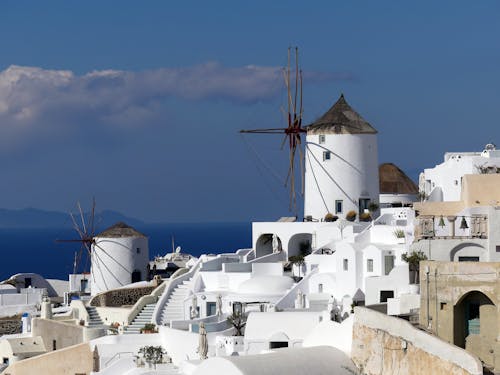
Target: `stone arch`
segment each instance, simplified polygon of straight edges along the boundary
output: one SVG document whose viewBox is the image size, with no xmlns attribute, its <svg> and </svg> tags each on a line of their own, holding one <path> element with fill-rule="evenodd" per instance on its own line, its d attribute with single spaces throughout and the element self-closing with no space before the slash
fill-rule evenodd
<svg viewBox="0 0 500 375">
<path fill-rule="evenodd" d="M 301 254 L 301 250 L 302 248 L 309 253 L 311 252 L 312 237 L 312 233 L 297 233 L 290 237 L 288 244 L 287 251 L 288 257 L 297 255 Z"/>
<path fill-rule="evenodd" d="M 481 317 L 481 310 L 486 311 L 480 307 L 486 305 L 496 306 L 495 304 L 483 291 L 473 290 L 462 295 L 454 306 L 454 314 L 453 324 L 454 328 L 453 343 L 461 348 L 465 348 L 465 342 L 468 335 L 473 334 L 479 334 L 480 321 Z"/>
<path fill-rule="evenodd" d="M 459 256 L 466 257 L 478 257 L 480 261 L 485 261 L 485 248 L 481 245 L 477 243 L 469 242 L 465 242 L 467 243 L 462 243 L 454 247 L 450 252 L 450 261 L 459 261 Z"/>
<path fill-rule="evenodd" d="M 266 233 L 259 236 L 259 237 L 256 242 L 256 248 L 255 246 L 256 256 L 258 258 L 267 255 L 272 254 L 273 252 L 272 242 L 273 240 L 273 233 Z M 278 238 L 279 248 L 282 249 L 282 242 L 278 235 Z"/>
</svg>

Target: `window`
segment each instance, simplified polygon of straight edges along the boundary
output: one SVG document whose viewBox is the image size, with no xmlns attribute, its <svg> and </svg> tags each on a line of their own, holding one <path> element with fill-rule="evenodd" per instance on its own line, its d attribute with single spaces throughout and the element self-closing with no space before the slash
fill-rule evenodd
<svg viewBox="0 0 500 375">
<path fill-rule="evenodd" d="M 323 134 L 319 135 L 319 144 L 324 144 L 325 142 L 325 135 L 321 135 Z"/>
<path fill-rule="evenodd" d="M 383 257 L 385 258 L 385 275 L 388 275 L 390 272 L 394 267 L 394 259 L 395 257 L 391 255 Z"/>
<path fill-rule="evenodd" d="M 216 315 L 216 302 L 207 302 L 206 306 L 207 308 L 207 316 L 211 316 Z"/>
<path fill-rule="evenodd" d="M 32 286 L 32 278 L 30 278 L 26 277 L 24 280 L 25 288 L 28 288 Z"/>
<path fill-rule="evenodd" d="M 446 302 L 440 302 L 440 310 L 444 310 L 446 307 Z"/>
<path fill-rule="evenodd" d="M 373 259 L 367 259 L 367 272 L 373 272 Z"/>
<path fill-rule="evenodd" d="M 459 256 L 458 259 L 459 262 L 479 262 L 479 257 L 473 256 Z"/>
<path fill-rule="evenodd" d="M 500 247 L 498 244 L 496 247 L 496 252 L 500 252 Z"/>
<path fill-rule="evenodd" d="M 3 364 L 4 364 L 8 365 L 9 363 L 9 358 L 5 357 L 3 357 Z"/>
<path fill-rule="evenodd" d="M 84 279 L 80 280 L 80 292 L 85 292 L 88 286 L 88 279 Z"/>
<path fill-rule="evenodd" d="M 324 151 L 323 154 L 323 161 L 327 161 L 331 159 L 331 152 L 329 151 Z"/>
<path fill-rule="evenodd" d="M 343 270 L 346 271 L 348 270 L 348 259 L 343 259 Z"/>
<path fill-rule="evenodd" d="M 394 291 L 390 290 L 391 291 L 382 291 L 384 290 L 380 291 L 380 302 L 382 303 L 387 302 L 388 297 L 389 298 L 393 298 L 394 296 Z"/>
<path fill-rule="evenodd" d="M 139 247 L 137 248 L 136 249 L 136 253 L 139 254 L 140 254 L 141 250 Z"/>
<path fill-rule="evenodd" d="M 341 200 L 336 200 L 335 203 L 335 210 L 336 214 L 342 213 L 343 211 L 343 201 Z"/>
<path fill-rule="evenodd" d="M 288 342 L 284 341 L 275 341 L 273 342 L 269 342 L 269 348 L 272 349 L 283 348 L 288 347 Z"/>
<path fill-rule="evenodd" d="M 238 314 L 242 314 L 243 312 L 243 306 L 241 302 L 234 302 L 232 306 L 233 310 L 233 314 L 237 315 Z"/>
<path fill-rule="evenodd" d="M 318 293 L 323 293 L 323 284 L 319 283 L 321 284 L 318 284 Z"/>
<path fill-rule="evenodd" d="M 368 198 L 360 198 L 359 201 L 359 212 L 360 214 L 364 212 L 365 212 L 366 209 L 368 209 L 370 203 L 370 199 Z"/>
<path fill-rule="evenodd" d="M 52 350 L 55 350 L 53 351 L 57 350 L 56 340 L 52 340 Z"/>
</svg>

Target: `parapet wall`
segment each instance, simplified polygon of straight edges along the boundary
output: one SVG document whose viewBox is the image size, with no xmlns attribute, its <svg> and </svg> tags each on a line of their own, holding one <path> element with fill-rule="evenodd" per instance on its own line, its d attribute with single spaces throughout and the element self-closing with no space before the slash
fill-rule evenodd
<svg viewBox="0 0 500 375">
<path fill-rule="evenodd" d="M 93 355 L 88 344 L 81 344 L 51 352 L 38 356 L 13 363 L 5 371 L 5 375 L 27 375 L 31 374 L 44 375 L 67 374 L 89 374 L 93 369 Z"/>
<path fill-rule="evenodd" d="M 90 305 L 97 307 L 120 307 L 126 305 L 134 305 L 141 297 L 145 295 L 149 295 L 157 286 L 147 286 L 149 287 L 126 288 L 120 289 L 116 289 L 101 293 L 92 298 Z"/>
<path fill-rule="evenodd" d="M 356 307 L 354 317 L 353 338 L 351 358 L 363 375 L 394 375 L 398 374 L 415 375 L 441 374 L 450 375 L 483 375 L 483 368 L 478 358 L 462 349 L 447 343 L 436 337 L 414 327 L 407 321 L 380 313 L 366 308 Z"/>
<path fill-rule="evenodd" d="M 20 318 L 15 319 L 15 318 L 11 319 L 4 319 L 0 320 L 0 335 L 13 334 L 21 333 L 22 331 L 22 323 Z"/>
</svg>

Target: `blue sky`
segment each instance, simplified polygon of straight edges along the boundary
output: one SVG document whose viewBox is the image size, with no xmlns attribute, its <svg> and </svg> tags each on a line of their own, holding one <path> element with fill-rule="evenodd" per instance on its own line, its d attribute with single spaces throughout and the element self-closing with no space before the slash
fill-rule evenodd
<svg viewBox="0 0 500 375">
<path fill-rule="evenodd" d="M 286 62 L 286 47 L 299 45 L 302 69 L 307 73 L 304 88 L 305 123 L 311 122 L 329 108 L 343 91 L 349 103 L 379 131 L 379 162 L 394 162 L 415 178 L 420 170 L 440 162 L 445 151 L 480 150 L 488 142 L 500 143 L 499 125 L 500 111 L 500 2 L 491 1 L 390 2 L 300 1 L 133 2 L 5 1 L 0 3 L 0 158 L 3 180 L 0 208 L 32 207 L 68 211 L 76 201 L 89 202 L 94 195 L 100 208 L 114 209 L 148 221 L 233 221 L 270 220 L 289 214 L 287 192 L 278 176 L 286 174 L 287 152 L 280 150 L 280 137 L 257 136 L 241 138 L 237 130 L 245 128 L 284 126 L 280 111 L 285 93 L 279 70 Z"/>
</svg>

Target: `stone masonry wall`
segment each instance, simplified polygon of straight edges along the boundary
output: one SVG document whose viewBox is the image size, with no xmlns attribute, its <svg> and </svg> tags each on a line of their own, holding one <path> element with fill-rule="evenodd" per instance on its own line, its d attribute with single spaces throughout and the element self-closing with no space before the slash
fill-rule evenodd
<svg viewBox="0 0 500 375">
<path fill-rule="evenodd" d="M 141 297 L 145 295 L 149 295 L 155 288 L 155 286 L 149 286 L 151 287 L 131 288 L 121 289 L 117 289 L 105 292 L 97 295 L 93 298 L 91 302 L 91 306 L 100 307 L 119 307 L 125 305 L 134 305 Z"/>
<path fill-rule="evenodd" d="M 394 375 L 398 374 L 413 375 L 426 375 L 430 374 L 437 375 L 482 375 L 482 367 L 480 361 L 474 356 L 459 348 L 442 341 L 436 337 L 414 328 L 406 321 L 363 308 L 356 308 L 351 357 L 353 361 L 363 375 Z"/>
<path fill-rule="evenodd" d="M 0 320 L 0 335 L 12 334 L 21 333 L 22 331 L 22 324 L 21 320 L 17 319 L 18 320 L 11 320 L 3 319 L 5 320 Z"/>
</svg>

